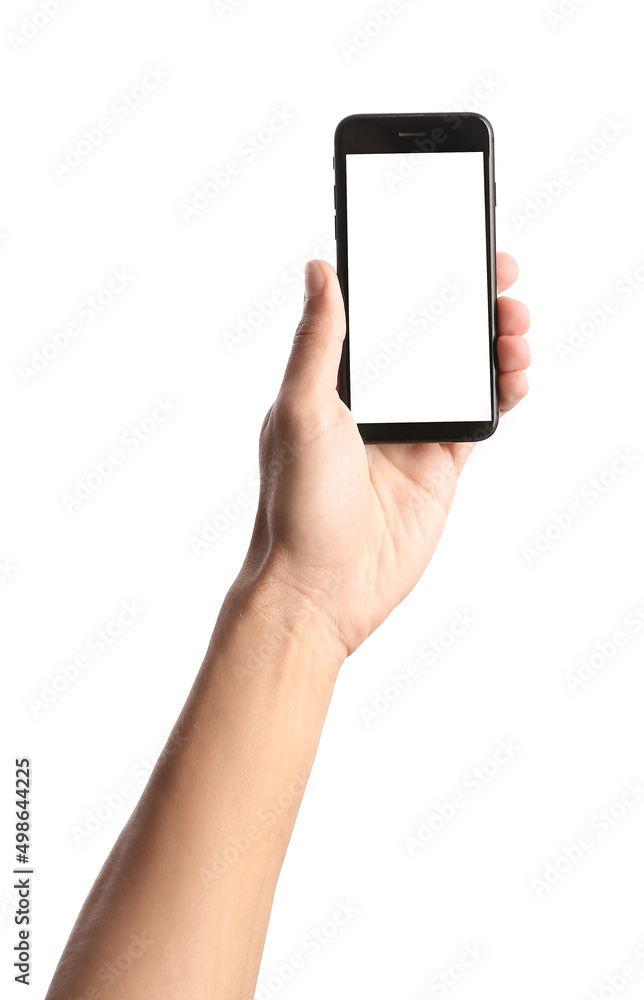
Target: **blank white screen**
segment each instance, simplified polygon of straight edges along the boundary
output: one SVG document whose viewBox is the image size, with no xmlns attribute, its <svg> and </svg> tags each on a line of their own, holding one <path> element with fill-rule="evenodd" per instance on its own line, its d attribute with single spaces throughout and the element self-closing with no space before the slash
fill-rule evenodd
<svg viewBox="0 0 644 1000">
<path fill-rule="evenodd" d="M 489 333 L 483 151 L 414 154 L 416 165 L 405 180 L 395 181 L 403 161 L 410 163 L 409 153 L 347 154 L 347 195 L 351 408 L 358 423 L 487 421 L 491 420 Z"/>
</svg>

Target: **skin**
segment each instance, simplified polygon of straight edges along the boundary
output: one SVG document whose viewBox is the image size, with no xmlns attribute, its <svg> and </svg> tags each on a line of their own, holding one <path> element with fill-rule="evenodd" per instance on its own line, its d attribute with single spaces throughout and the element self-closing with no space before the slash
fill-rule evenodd
<svg viewBox="0 0 644 1000">
<path fill-rule="evenodd" d="M 337 395 L 337 373 L 345 330 L 344 308 L 336 274 L 327 262 L 307 264 L 307 296 L 280 391 L 265 419 L 260 436 L 261 486 L 257 517 L 247 557 L 224 602 L 195 683 L 143 795 L 103 867 L 77 919 L 45 1000 L 154 1000 L 180 996 L 184 1000 L 252 1000 L 277 881 L 341 664 L 415 586 L 438 544 L 461 470 L 474 445 L 453 443 L 364 445 L 352 416 Z M 529 328 L 528 307 L 510 297 L 498 299 L 500 412 L 507 412 L 526 394 L 529 348 L 522 336 Z M 517 264 L 508 254 L 497 254 L 498 291 L 505 291 L 517 278 Z"/>
</svg>

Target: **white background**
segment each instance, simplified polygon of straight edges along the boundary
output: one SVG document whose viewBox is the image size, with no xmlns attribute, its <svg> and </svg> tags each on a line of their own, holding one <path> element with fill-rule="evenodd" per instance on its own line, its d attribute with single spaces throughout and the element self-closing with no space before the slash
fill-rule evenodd
<svg viewBox="0 0 644 1000">
<path fill-rule="evenodd" d="M 302 283 L 289 277 L 328 240 L 333 232 L 332 138 L 338 120 L 354 112 L 478 110 L 492 121 L 496 138 L 499 247 L 516 255 L 522 271 L 514 292 L 532 308 L 531 396 L 468 462 L 442 543 L 421 583 L 343 669 L 277 893 L 260 980 L 263 984 L 345 900 L 360 911 L 276 996 L 417 998 L 442 995 L 428 984 L 474 942 L 487 953 L 448 994 L 469 997 L 583 998 L 599 991 L 644 939 L 644 802 L 634 807 L 553 888 L 538 895 L 532 884 L 643 771 L 641 634 L 634 634 L 575 696 L 564 682 L 642 603 L 641 287 L 627 301 L 614 286 L 642 265 L 641 45 L 634 1 L 587 0 L 556 25 L 549 22 L 549 2 L 407 2 L 361 51 L 342 51 L 371 18 L 367 2 L 242 1 L 223 18 L 207 0 L 184 4 L 71 1 L 18 52 L 8 40 L 38 8 L 32 0 L 5 0 L 2 11 L 2 329 L 3 333 L 0 557 L 9 563 L 0 590 L 3 670 L 0 979 L 4 996 L 24 995 L 12 982 L 13 758 L 33 759 L 34 995 L 43 995 L 78 909 L 143 785 L 131 772 L 160 749 L 197 672 L 222 598 L 240 565 L 253 523 L 250 506 L 234 517 L 238 493 L 254 503 L 257 434 L 280 380 L 301 306 Z M 493 753 L 499 739 L 513 739 L 522 751 L 426 846 L 410 856 L 403 841 Z M 72 514 L 60 498 L 154 409 L 156 397 L 170 397 L 177 410 Z M 27 703 L 133 597 L 146 611 L 37 717 Z M 109 278 L 112 268 L 128 268 L 129 286 L 27 385 L 19 370 Z M 70 175 L 58 181 L 51 164 L 110 113 L 110 104 L 145 79 L 148 64 L 169 75 Z M 178 208 L 273 118 L 275 107 L 296 117 L 190 224 Z M 423 675 L 370 726 L 359 712 L 415 661 Z M 127 780 L 136 792 L 79 847 L 71 831 Z M 478 619 L 432 666 L 418 662 L 418 648 L 447 629 L 458 611 Z M 245 342 L 229 350 L 223 337 L 261 301 L 282 290 L 285 299 Z M 620 306 L 564 363 L 556 348 L 609 296 Z M 189 539 L 225 505 L 230 525 L 197 557 Z M 577 150 L 600 135 L 608 119 L 617 122 L 612 142 L 598 141 L 593 161 Z M 582 510 L 565 531 L 555 525 L 572 502 Z M 609 470 L 623 448 L 637 457 L 619 473 Z M 551 183 L 565 169 L 573 180 L 559 189 Z M 641 994 L 642 963 L 628 995 Z M 587 483 L 603 475 L 602 493 Z"/>
<path fill-rule="evenodd" d="M 352 410 L 358 422 L 450 421 L 487 420 L 491 419 L 488 300 L 483 153 L 476 152 L 423 154 L 354 154 L 347 156 L 348 250 L 351 356 Z"/>
</svg>

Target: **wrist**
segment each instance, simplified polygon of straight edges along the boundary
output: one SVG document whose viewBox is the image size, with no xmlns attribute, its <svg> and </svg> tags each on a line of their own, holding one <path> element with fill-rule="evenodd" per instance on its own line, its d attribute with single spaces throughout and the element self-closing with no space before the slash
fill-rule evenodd
<svg viewBox="0 0 644 1000">
<path fill-rule="evenodd" d="M 330 612 L 312 593 L 306 593 L 290 582 L 284 569 L 274 561 L 254 571 L 243 569 L 226 596 L 212 639 L 218 644 L 231 642 L 235 648 L 233 671 L 240 684 L 260 674 L 272 673 L 285 674 L 293 672 L 303 679 L 310 677 L 317 682 L 328 680 L 333 685 L 342 664 L 348 655 L 347 645 Z"/>
</svg>

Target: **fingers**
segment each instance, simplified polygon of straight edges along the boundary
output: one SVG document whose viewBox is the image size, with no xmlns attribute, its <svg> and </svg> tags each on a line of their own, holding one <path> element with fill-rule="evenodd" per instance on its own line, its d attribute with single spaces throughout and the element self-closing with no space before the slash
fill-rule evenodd
<svg viewBox="0 0 644 1000">
<path fill-rule="evenodd" d="M 302 318 L 296 331 L 281 391 L 295 394 L 301 398 L 301 394 L 306 394 L 310 398 L 336 390 L 338 371 L 346 328 L 344 304 L 337 276 L 332 266 L 324 261 L 317 260 L 308 262 L 305 273 L 305 299 Z"/>
<path fill-rule="evenodd" d="M 530 348 L 527 342 L 520 337 L 508 336 L 503 336 L 498 338 L 497 343 L 497 352 L 500 372 L 522 371 L 530 366 L 531 360 Z"/>
<path fill-rule="evenodd" d="M 518 274 L 518 265 L 512 256 L 504 252 L 498 252 L 496 256 L 497 282 L 497 294 L 503 292 L 508 288 L 516 281 Z"/>
<path fill-rule="evenodd" d="M 497 344 L 497 352 L 499 368 L 499 407 L 501 413 L 509 412 L 528 392 L 528 381 L 524 371 L 530 365 L 531 359 L 530 347 L 523 337 L 530 327 L 530 315 L 528 307 L 522 302 L 508 296 L 497 298 L 498 333 Z M 502 255 L 511 261 L 516 264 L 508 255 Z"/>
<path fill-rule="evenodd" d="M 528 391 L 528 382 L 527 377 L 523 371 L 508 371 L 499 373 L 499 407 L 501 414 L 505 413 L 512 409 L 520 400 L 524 398 Z"/>
<path fill-rule="evenodd" d="M 529 367 L 531 358 L 529 345 L 521 337 L 528 331 L 530 323 L 530 315 L 527 306 L 520 301 L 507 297 L 502 297 L 497 300 L 498 314 L 498 332 L 497 349 L 500 371 L 510 371 L 521 370 Z"/>
<path fill-rule="evenodd" d="M 523 302 L 507 296 L 497 298 L 497 316 L 499 336 L 506 335 L 523 335 L 528 331 L 530 324 L 530 313 L 528 308 Z"/>
</svg>

